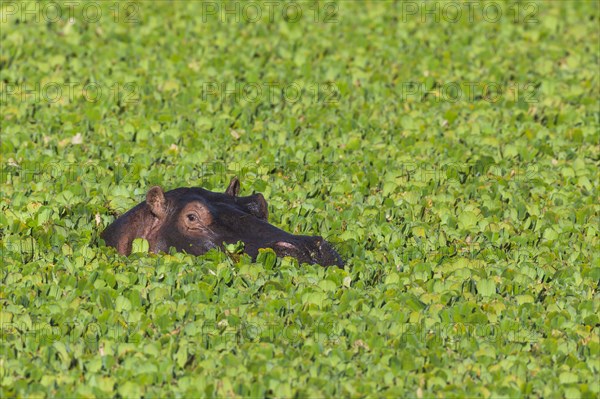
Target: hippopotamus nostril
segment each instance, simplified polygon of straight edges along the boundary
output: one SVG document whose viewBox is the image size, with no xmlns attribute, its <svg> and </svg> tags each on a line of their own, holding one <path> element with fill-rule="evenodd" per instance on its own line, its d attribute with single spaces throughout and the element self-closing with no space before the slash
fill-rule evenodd
<svg viewBox="0 0 600 399">
<path fill-rule="evenodd" d="M 279 248 L 290 250 L 298 250 L 298 248 L 293 244 L 289 242 L 281 241 L 274 243 L 274 247 Z"/>
</svg>

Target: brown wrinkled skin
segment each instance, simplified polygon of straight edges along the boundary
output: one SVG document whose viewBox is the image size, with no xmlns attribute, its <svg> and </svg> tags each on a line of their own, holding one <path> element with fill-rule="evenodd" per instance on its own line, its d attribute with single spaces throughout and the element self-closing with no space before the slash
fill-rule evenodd
<svg viewBox="0 0 600 399">
<path fill-rule="evenodd" d="M 331 245 L 321 237 L 292 235 L 268 223 L 268 206 L 261 193 L 243 197 L 238 196 L 239 186 L 238 178 L 234 178 L 224 194 L 212 192 L 201 188 L 180 188 L 164 193 L 160 187 L 152 187 L 146 196 L 146 200 L 124 214 L 107 227 L 101 235 L 107 245 L 115 247 L 120 254 L 130 255 L 134 238 L 143 238 L 148 241 L 152 252 L 167 252 L 171 246 L 178 251 L 200 255 L 215 247 L 222 248 L 224 243 L 229 244 L 240 241 L 244 242 L 244 251 L 255 260 L 259 248 L 272 248 L 278 256 L 291 256 L 304 263 L 343 267 L 345 263 Z"/>
</svg>

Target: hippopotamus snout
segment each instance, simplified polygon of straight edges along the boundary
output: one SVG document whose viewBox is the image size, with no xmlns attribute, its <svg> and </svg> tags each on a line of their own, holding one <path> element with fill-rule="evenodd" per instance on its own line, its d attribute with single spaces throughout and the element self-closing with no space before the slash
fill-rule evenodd
<svg viewBox="0 0 600 399">
<path fill-rule="evenodd" d="M 298 259 L 298 261 L 312 264 L 344 266 L 344 262 L 339 255 L 328 242 L 319 236 L 291 236 L 289 240 L 282 241 L 278 241 L 269 245 L 280 256 L 290 256 Z"/>
</svg>

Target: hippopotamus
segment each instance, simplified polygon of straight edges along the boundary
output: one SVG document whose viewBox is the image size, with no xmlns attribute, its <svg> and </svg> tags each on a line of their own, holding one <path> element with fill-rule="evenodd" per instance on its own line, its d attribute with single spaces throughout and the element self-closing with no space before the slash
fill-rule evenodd
<svg viewBox="0 0 600 399">
<path fill-rule="evenodd" d="M 120 254 L 127 255 L 131 253 L 133 240 L 137 238 L 147 239 L 151 252 L 168 252 L 171 246 L 178 251 L 200 256 L 213 248 L 224 248 L 224 244 L 234 244 L 240 241 L 244 243 L 244 252 L 256 260 L 259 248 L 271 248 L 280 257 L 289 256 L 297 259 L 300 263 L 304 263 L 343 267 L 344 263 L 331 244 L 319 236 L 293 235 L 268 223 L 268 205 L 263 195 L 259 193 L 247 196 L 239 196 L 240 181 L 234 176 L 224 193 L 212 192 L 199 187 L 179 188 L 164 192 L 160 186 L 155 186 L 149 189 L 145 200 L 118 218 L 102 232 L 101 237 L 107 245 L 115 248 Z"/>
</svg>

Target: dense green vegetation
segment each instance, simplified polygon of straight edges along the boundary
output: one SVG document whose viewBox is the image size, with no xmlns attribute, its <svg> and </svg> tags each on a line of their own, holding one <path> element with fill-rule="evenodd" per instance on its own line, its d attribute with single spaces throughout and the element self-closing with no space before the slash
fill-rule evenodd
<svg viewBox="0 0 600 399">
<path fill-rule="evenodd" d="M 598 2 L 476 2 L 431 2 L 243 3 L 142 1 L 77 3 L 1 2 L 0 7 L 1 168 L 1 397 L 542 397 L 597 398 L 600 393 L 599 316 L 600 245 L 598 221 L 599 41 Z M 255 262 L 244 256 L 214 252 L 198 258 L 182 254 L 146 254 L 141 244 L 134 255 L 126 258 L 103 246 L 98 234 L 121 213 L 143 200 L 150 185 L 160 184 L 166 189 L 197 185 L 223 191 L 232 176 L 240 176 L 243 194 L 262 192 L 268 200 L 272 223 L 290 232 L 327 236 L 347 261 L 346 270 L 299 264 L 265 250 Z"/>
</svg>

